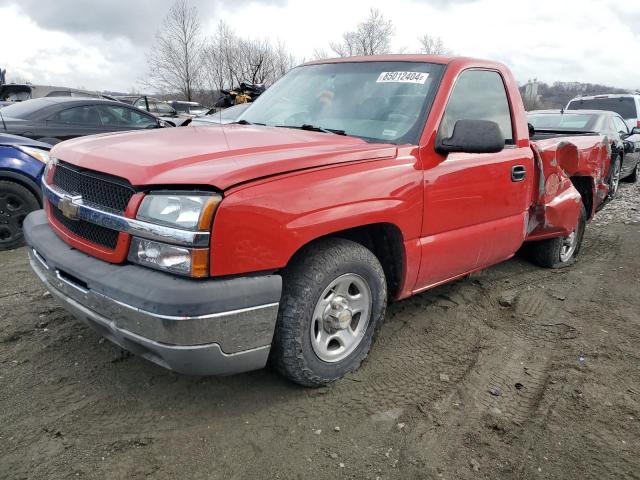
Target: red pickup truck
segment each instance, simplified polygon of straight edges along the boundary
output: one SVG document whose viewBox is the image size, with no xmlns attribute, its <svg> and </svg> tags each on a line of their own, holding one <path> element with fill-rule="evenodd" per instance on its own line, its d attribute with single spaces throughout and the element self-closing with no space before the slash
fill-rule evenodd
<svg viewBox="0 0 640 480">
<path fill-rule="evenodd" d="M 68 310 L 116 344 L 164 367 L 190 374 L 227 374 L 261 368 L 269 361 L 286 377 L 307 387 L 326 384 L 357 368 L 366 356 L 384 316 L 387 301 L 400 299 L 511 258 L 526 242 L 533 261 L 553 269 L 571 264 L 579 252 L 585 225 L 607 196 L 608 142 L 598 135 L 563 137 L 548 135 L 541 141 L 532 141 L 517 85 L 508 69 L 499 63 L 471 59 L 408 55 L 341 59 L 309 63 L 292 70 L 266 92 L 233 124 L 102 135 L 68 141 L 55 146 L 42 181 L 46 208 L 27 216 L 24 227 L 32 267 L 49 290 Z"/>
</svg>

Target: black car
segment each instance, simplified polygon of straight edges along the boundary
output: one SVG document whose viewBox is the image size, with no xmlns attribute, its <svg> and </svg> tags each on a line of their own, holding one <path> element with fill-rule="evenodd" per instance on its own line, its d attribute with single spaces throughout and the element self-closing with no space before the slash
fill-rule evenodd
<svg viewBox="0 0 640 480">
<path fill-rule="evenodd" d="M 596 133 L 607 136 L 611 146 L 611 161 L 608 175 L 610 198 L 614 197 L 618 188 L 618 184 L 621 179 L 626 179 L 631 182 L 636 182 L 640 173 L 640 128 L 636 127 L 630 131 L 625 121 L 619 114 L 610 111 L 590 110 L 539 110 L 528 112 L 528 121 L 535 131 L 538 138 L 545 133 L 581 134 Z"/>
<path fill-rule="evenodd" d="M 129 95 L 125 96 L 118 96 L 114 98 L 121 102 L 132 105 L 136 107 L 151 113 L 158 118 L 160 118 L 173 126 L 181 126 L 185 120 L 192 118 L 191 115 L 178 113 L 174 108 L 167 103 L 158 99 L 144 95 L 142 96 Z"/>
<path fill-rule="evenodd" d="M 42 141 L 53 145 L 61 141 L 81 136 L 101 133 L 156 128 L 168 125 L 149 113 L 117 101 L 87 98 L 67 98 L 61 97 L 47 98 L 29 100 L 13 104 L 0 109 L 0 128 L 7 133 L 18 135 Z"/>
</svg>

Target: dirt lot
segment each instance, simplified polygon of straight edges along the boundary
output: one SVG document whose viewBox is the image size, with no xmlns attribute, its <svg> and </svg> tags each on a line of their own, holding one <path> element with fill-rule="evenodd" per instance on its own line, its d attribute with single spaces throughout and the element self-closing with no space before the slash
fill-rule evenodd
<svg viewBox="0 0 640 480">
<path fill-rule="evenodd" d="M 578 264 L 560 271 L 542 270 L 518 258 L 451 285 L 441 287 L 390 307 L 386 323 L 368 361 L 355 374 L 328 388 L 309 390 L 297 388 L 267 370 L 226 378 L 195 378 L 176 375 L 121 351 L 60 310 L 29 270 L 24 249 L 0 254 L 0 479 L 47 479 L 70 478 L 113 479 L 381 478 L 513 479 L 640 478 L 640 186 L 623 184 L 620 196 L 589 225 Z"/>
</svg>

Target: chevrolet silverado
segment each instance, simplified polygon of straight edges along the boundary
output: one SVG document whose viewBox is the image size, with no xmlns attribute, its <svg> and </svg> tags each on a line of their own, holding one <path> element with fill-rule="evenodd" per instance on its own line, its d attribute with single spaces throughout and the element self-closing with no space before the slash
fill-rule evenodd
<svg viewBox="0 0 640 480">
<path fill-rule="evenodd" d="M 167 368 L 188 374 L 228 374 L 261 368 L 269 362 L 287 378 L 304 386 L 324 386 L 358 367 L 368 354 L 389 300 L 398 300 L 511 258 L 524 245 L 534 263 L 553 269 L 570 265 L 579 253 L 585 226 L 607 195 L 608 141 L 600 135 L 531 137 L 516 81 L 506 66 L 495 62 L 465 58 L 413 55 L 353 57 L 313 62 L 294 68 L 260 97 L 234 124 L 99 135 L 66 141 L 54 147 L 42 182 L 46 208 L 28 215 L 24 227 L 32 267 L 45 285 L 67 310 L 119 346 Z"/>
</svg>

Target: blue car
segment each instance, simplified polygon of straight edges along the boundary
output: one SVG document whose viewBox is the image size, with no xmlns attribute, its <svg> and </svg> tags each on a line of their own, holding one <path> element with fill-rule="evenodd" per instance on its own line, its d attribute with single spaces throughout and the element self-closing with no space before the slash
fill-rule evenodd
<svg viewBox="0 0 640 480">
<path fill-rule="evenodd" d="M 0 134 L 0 251 L 20 247 L 23 243 L 22 223 L 27 214 L 34 210 L 42 208 L 42 196 L 40 188 L 40 179 L 46 163 L 49 158 L 49 151 L 51 145 L 15 135 Z"/>
</svg>

